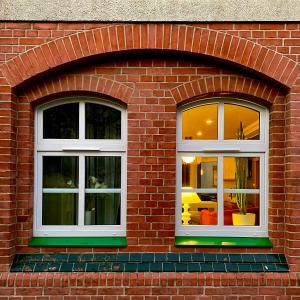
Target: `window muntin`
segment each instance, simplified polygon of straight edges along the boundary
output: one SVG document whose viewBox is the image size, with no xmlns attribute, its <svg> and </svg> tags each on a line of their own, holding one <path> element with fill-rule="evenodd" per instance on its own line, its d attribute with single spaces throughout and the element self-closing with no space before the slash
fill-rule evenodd
<svg viewBox="0 0 300 300">
<path fill-rule="evenodd" d="M 177 138 L 178 160 L 177 182 L 178 192 L 176 231 L 176 235 L 207 236 L 267 236 L 267 221 L 266 217 L 267 207 L 266 191 L 267 187 L 267 168 L 266 163 L 267 159 L 268 131 L 268 114 L 266 109 L 246 102 L 219 98 L 221 99 L 213 99 L 202 104 L 197 103 L 183 108 L 178 114 L 178 134 Z M 193 107 L 208 106 L 214 103 L 218 108 L 218 136 L 216 140 L 183 139 L 183 129 L 189 127 L 185 122 L 190 122 L 195 124 L 195 120 L 182 117 L 187 110 L 193 110 Z M 245 123 L 248 127 L 250 123 L 256 122 L 256 133 L 249 138 L 241 140 L 237 138 L 233 140 L 227 139 L 225 121 L 228 122 L 228 110 L 232 107 L 237 108 L 249 117 Z M 237 226 L 232 224 L 232 215 L 237 209 L 235 198 L 242 196 L 249 202 L 248 210 L 256 215 L 255 225 L 251 226 Z M 237 186 L 235 181 L 236 163 L 239 159 L 246 162 L 248 175 L 245 186 Z M 239 127 L 242 120 L 240 114 L 231 126 Z M 186 212 L 189 212 L 188 221 L 184 220 Z M 186 200 L 189 193 L 191 200 Z"/>
<path fill-rule="evenodd" d="M 126 188 L 126 114 L 124 109 L 109 102 L 95 98 L 79 97 L 75 98 L 68 98 L 39 107 L 36 113 L 36 175 L 34 231 L 35 236 L 125 236 Z M 78 108 L 78 124 L 72 128 L 78 128 L 78 137 L 70 139 L 64 134 L 57 135 L 53 138 L 45 138 L 44 127 L 50 125 L 49 115 L 63 115 L 59 110 L 62 106 L 64 113 L 70 106 Z M 111 124 L 106 117 L 105 122 L 93 121 L 86 111 L 92 109 L 98 112 L 98 116 L 105 115 L 109 118 L 114 118 Z M 97 126 L 105 126 L 108 128 L 98 130 Z M 102 137 L 96 132 L 105 133 Z M 49 116 L 45 123 L 45 115 Z M 89 131 L 89 137 L 85 134 Z"/>
</svg>

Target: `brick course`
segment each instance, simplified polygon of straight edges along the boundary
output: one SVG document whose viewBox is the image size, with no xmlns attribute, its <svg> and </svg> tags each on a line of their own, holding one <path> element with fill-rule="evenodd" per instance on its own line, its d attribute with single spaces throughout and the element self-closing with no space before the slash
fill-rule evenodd
<svg viewBox="0 0 300 300">
<path fill-rule="evenodd" d="M 299 295 L 298 284 L 300 238 L 298 231 L 300 227 L 299 210 L 299 101 L 300 97 L 299 60 L 299 23 L 275 23 L 233 24 L 221 23 L 184 25 L 166 24 L 128 24 L 22 23 L 0 23 L 0 94 L 1 182 L 0 269 L 6 272 L 15 253 L 36 252 L 77 252 L 84 249 L 74 248 L 29 248 L 27 244 L 32 234 L 33 188 L 34 110 L 35 106 L 50 99 L 76 93 L 90 94 L 114 99 L 127 105 L 128 119 L 128 142 L 127 249 L 110 249 L 94 248 L 89 251 L 164 252 L 182 251 L 174 247 L 175 219 L 176 113 L 177 107 L 188 101 L 221 95 L 241 97 L 270 107 L 269 196 L 269 235 L 275 247 L 270 251 L 286 254 L 290 265 L 291 273 L 287 275 L 227 274 L 117 274 L 16 274 L 2 273 L 0 279 L 3 298 L 10 296 L 39 296 L 44 299 L 52 299 L 50 295 L 75 295 L 79 298 L 85 294 L 90 300 L 95 295 L 116 295 L 109 299 L 123 299 L 120 294 L 129 299 L 149 299 L 141 295 L 166 295 L 166 299 L 179 299 L 185 295 L 185 299 L 195 299 L 196 295 L 202 295 L 204 299 L 224 299 L 226 295 L 232 295 L 230 299 L 244 299 L 235 295 L 248 295 L 248 299 L 257 299 L 264 294 L 267 299 L 287 299 Z M 216 248 L 209 251 L 240 252 L 260 252 L 256 249 L 222 249 Z M 183 250 L 196 252 L 208 250 L 191 248 Z M 104 288 L 92 288 L 92 281 Z M 190 284 L 192 288 L 182 288 Z M 53 286 L 54 277 L 57 283 Z"/>
</svg>

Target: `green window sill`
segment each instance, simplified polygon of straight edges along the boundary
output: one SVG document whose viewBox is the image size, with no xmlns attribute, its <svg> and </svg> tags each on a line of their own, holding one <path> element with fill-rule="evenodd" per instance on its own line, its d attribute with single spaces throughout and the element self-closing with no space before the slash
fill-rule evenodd
<svg viewBox="0 0 300 300">
<path fill-rule="evenodd" d="M 265 237 L 208 237 L 185 237 L 179 236 L 175 238 L 175 246 L 182 247 L 243 247 L 272 248 L 272 244 L 269 238 Z"/>
<path fill-rule="evenodd" d="M 29 242 L 29 246 L 34 247 L 61 247 L 59 246 L 66 247 L 126 247 L 127 243 L 126 242 L 126 237 L 33 237 Z"/>
</svg>

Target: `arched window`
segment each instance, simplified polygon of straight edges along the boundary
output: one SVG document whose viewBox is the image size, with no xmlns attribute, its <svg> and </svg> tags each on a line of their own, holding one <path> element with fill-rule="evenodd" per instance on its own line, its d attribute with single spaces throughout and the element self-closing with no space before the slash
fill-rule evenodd
<svg viewBox="0 0 300 300">
<path fill-rule="evenodd" d="M 81 236 L 125 236 L 126 188 L 126 140 L 127 136 L 126 121 L 126 112 L 124 108 L 116 105 L 111 102 L 96 98 L 88 97 L 69 97 L 39 106 L 36 112 L 35 184 L 34 231 L 34 236 L 38 237 Z"/>
<path fill-rule="evenodd" d="M 267 170 L 268 152 L 268 112 L 266 108 L 243 101 L 227 98 L 216 98 L 194 103 L 183 106 L 178 113 L 177 148 L 177 199 L 176 236 L 205 236 L 242 237 L 267 236 L 267 183 L 268 174 Z"/>
</svg>

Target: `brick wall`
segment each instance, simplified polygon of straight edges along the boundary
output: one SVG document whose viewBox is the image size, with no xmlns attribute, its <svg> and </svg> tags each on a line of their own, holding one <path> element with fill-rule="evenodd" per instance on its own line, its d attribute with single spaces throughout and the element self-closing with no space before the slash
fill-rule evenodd
<svg viewBox="0 0 300 300">
<path fill-rule="evenodd" d="M 295 295 L 300 292 L 288 285 L 298 287 L 297 275 L 300 257 L 299 212 L 299 96 L 298 62 L 300 51 L 300 25 L 291 23 L 219 24 L 196 24 L 192 26 L 154 25 L 117 25 L 70 23 L 0 23 L 0 58 L 2 75 L 0 79 L 1 194 L 0 255 L 1 270 L 6 271 L 15 253 L 40 252 L 79 252 L 84 250 L 77 248 L 29 248 L 27 244 L 32 235 L 33 189 L 33 112 L 36 105 L 52 98 L 74 93 L 91 93 L 111 97 L 127 104 L 128 118 L 128 142 L 127 249 L 111 249 L 95 248 L 88 251 L 163 252 L 182 251 L 174 246 L 175 217 L 176 106 L 193 99 L 221 95 L 239 96 L 270 107 L 269 198 L 269 235 L 274 245 L 273 252 L 286 253 L 293 272 L 289 276 L 274 274 L 281 287 L 264 274 L 241 277 L 234 274 L 192 274 L 178 275 L 139 274 L 140 278 L 135 282 L 123 282 L 128 275 L 108 275 L 118 279 L 114 293 L 125 295 L 132 291 L 132 299 L 139 299 L 138 293 L 157 294 L 149 285 L 165 287 L 158 293 L 180 299 L 183 286 L 188 285 L 183 276 L 194 281 L 190 299 L 195 299 L 194 293 L 206 295 L 203 299 L 208 299 L 214 292 L 217 300 L 227 293 L 249 295 L 248 299 L 261 299 L 260 295 L 270 295 L 263 299 L 276 299 L 274 295 Z M 20 283 L 18 275 L 4 274 L 1 282 L 4 287 L 3 295 L 21 295 L 30 292 L 34 296 L 51 295 L 35 285 L 35 275 Z M 209 252 L 217 251 L 238 252 L 266 252 L 266 250 L 249 249 L 228 249 L 210 248 Z M 55 285 L 61 289 L 61 294 L 77 295 L 74 289 Z M 80 275 L 56 275 L 60 283 Z M 39 286 L 53 287 L 46 280 L 50 275 L 39 275 L 42 282 Z M 166 288 L 169 275 L 179 287 Z M 222 287 L 233 283 L 240 288 L 224 288 L 217 290 L 211 286 Z M 101 295 L 101 289 L 91 288 L 89 295 Z M 144 287 L 143 293 L 129 289 L 135 285 Z M 191 248 L 183 251 L 207 251 L 207 249 Z M 93 280 L 86 274 L 80 280 Z M 36 288 L 19 291 L 28 285 Z M 82 295 L 89 292 L 75 289 Z M 105 275 L 95 275 L 95 281 Z M 223 275 L 227 285 L 221 279 Z"/>
</svg>

